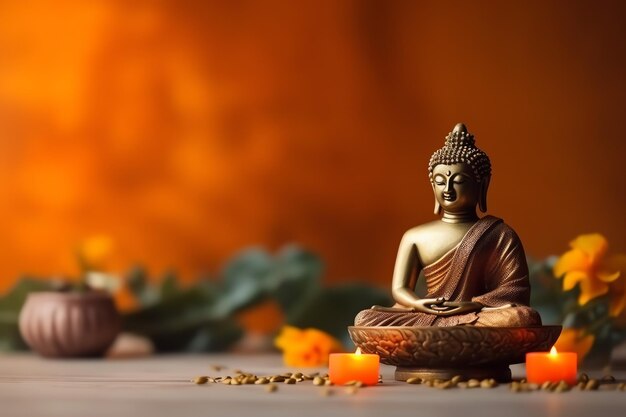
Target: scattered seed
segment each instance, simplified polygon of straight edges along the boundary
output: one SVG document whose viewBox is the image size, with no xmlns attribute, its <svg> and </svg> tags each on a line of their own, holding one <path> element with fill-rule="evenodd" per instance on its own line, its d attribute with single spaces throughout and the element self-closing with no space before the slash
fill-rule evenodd
<svg viewBox="0 0 626 417">
<path fill-rule="evenodd" d="M 198 385 L 206 384 L 208 381 L 208 377 L 206 376 L 197 376 L 191 381 Z"/>
<path fill-rule="evenodd" d="M 455 385 L 450 379 L 449 381 L 439 382 L 441 383 L 436 383 L 434 386 L 439 389 L 449 389 L 454 387 Z"/>
<path fill-rule="evenodd" d="M 582 373 L 578 378 L 579 383 L 580 382 L 584 382 L 585 383 L 589 381 L 589 377 L 586 373 Z"/>
<path fill-rule="evenodd" d="M 626 383 L 622 382 L 623 383 L 619 383 L 617 387 L 618 390 L 625 391 L 626 389 Z"/>
<path fill-rule="evenodd" d="M 585 381 L 581 381 L 577 383 L 576 387 L 580 390 L 584 390 L 586 386 L 586 382 Z"/>
<path fill-rule="evenodd" d="M 541 386 L 541 390 L 548 391 L 552 391 L 554 388 L 554 383 L 550 381 L 545 381 Z"/>
<path fill-rule="evenodd" d="M 597 390 L 599 386 L 599 381 L 595 379 L 591 379 L 586 383 L 585 390 Z"/>
<path fill-rule="evenodd" d="M 539 384 L 531 383 L 524 383 L 517 381 L 513 381 L 510 385 L 510 390 L 514 392 L 530 392 L 535 391 L 541 389 L 541 387 Z M 497 387 L 497 382 L 496 385 Z"/>
<path fill-rule="evenodd" d="M 297 382 L 298 381 L 294 378 L 289 378 L 284 381 L 285 384 L 296 384 Z"/>
<path fill-rule="evenodd" d="M 355 384 L 359 381 L 355 380 L 351 380 L 344 383 L 344 386 L 352 386 L 357 385 Z"/>
<path fill-rule="evenodd" d="M 468 388 L 468 383 L 466 382 L 459 382 L 457 385 L 457 387 L 465 389 Z"/>
<path fill-rule="evenodd" d="M 526 383 L 527 383 L 527 379 L 526 378 L 522 378 L 519 382 L 523 384 Z"/>
<path fill-rule="evenodd" d="M 313 380 L 313 384 L 317 386 L 319 386 L 324 385 L 325 381 L 322 377 L 318 376 L 315 376 Z"/>
<path fill-rule="evenodd" d="M 266 391 L 272 393 L 272 392 L 276 392 L 278 390 L 278 386 L 275 384 L 268 384 L 266 388 Z"/>
<path fill-rule="evenodd" d="M 409 378 L 405 381 L 409 384 L 420 384 L 423 382 L 421 378 L 417 377 L 412 377 L 410 378 Z"/>
<path fill-rule="evenodd" d="M 268 378 L 264 377 L 262 377 L 253 382 L 255 383 L 254 384 L 260 385 L 263 384 L 268 384 L 270 382 Z"/>
<path fill-rule="evenodd" d="M 346 393 L 350 395 L 353 395 L 357 393 L 359 389 L 358 387 L 354 386 L 349 386 L 345 388 Z"/>
<path fill-rule="evenodd" d="M 480 387 L 481 383 L 479 380 L 475 379 L 469 379 L 471 380 L 467 381 L 467 387 L 470 388 L 475 388 Z"/>
<path fill-rule="evenodd" d="M 565 381 L 561 380 L 557 385 L 555 389 L 556 392 L 565 392 L 570 390 L 571 389 L 570 387 Z"/>
<path fill-rule="evenodd" d="M 238 379 L 235 378 L 230 380 L 230 385 L 240 385 L 243 383 Z"/>
<path fill-rule="evenodd" d="M 275 375 L 270 378 L 270 382 L 284 382 L 286 378 L 283 376 L 279 375 Z"/>
<path fill-rule="evenodd" d="M 601 381 L 604 383 L 615 383 L 616 381 L 615 377 L 611 375 L 606 375 L 602 377 Z"/>
<path fill-rule="evenodd" d="M 332 386 L 335 384 L 332 381 L 328 380 L 326 380 L 324 384 L 324 385 L 328 386 Z"/>
<path fill-rule="evenodd" d="M 452 377 L 450 381 L 454 384 L 457 384 L 463 380 L 461 379 L 463 379 L 461 375 L 456 375 Z"/>
<path fill-rule="evenodd" d="M 497 386 L 497 381 L 496 383 L 495 379 L 486 379 L 482 381 L 481 380 L 480 387 L 483 388 L 493 388 Z"/>
<path fill-rule="evenodd" d="M 226 377 L 220 380 L 221 383 L 227 385 L 231 383 L 229 382 L 233 379 L 230 377 Z"/>
</svg>

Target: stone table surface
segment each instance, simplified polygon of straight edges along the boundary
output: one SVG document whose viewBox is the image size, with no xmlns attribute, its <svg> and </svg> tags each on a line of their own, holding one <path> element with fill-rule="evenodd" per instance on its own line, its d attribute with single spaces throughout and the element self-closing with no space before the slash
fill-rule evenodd
<svg viewBox="0 0 626 417">
<path fill-rule="evenodd" d="M 202 416 L 238 417 L 253 416 L 323 416 L 327 415 L 356 416 L 529 416 L 538 415 L 574 417 L 579 416 L 622 416 L 626 411 L 626 391 L 611 391 L 583 392 L 576 390 L 564 393 L 533 392 L 529 393 L 512 393 L 506 384 L 493 389 L 461 389 L 441 390 L 419 385 L 410 385 L 392 380 L 394 367 L 382 366 L 383 383 L 374 387 L 363 388 L 353 395 L 348 394 L 344 387 L 332 387 L 334 395 L 327 397 L 321 395 L 321 389 L 308 382 L 293 385 L 279 384 L 278 392 L 270 393 L 261 385 L 228 386 L 220 384 L 194 385 L 189 380 L 196 375 L 217 376 L 231 374 L 237 369 L 258 374 L 275 374 L 294 369 L 284 368 L 278 355 L 167 355 L 137 359 L 79 360 L 56 360 L 44 359 L 31 354 L 0 354 L 0 417 L 73 416 L 113 416 L 117 417 Z M 513 375 L 520 377 L 524 374 L 523 366 L 513 366 Z M 227 366 L 221 373 L 210 369 L 213 364 Z M 612 373 L 620 380 L 626 380 L 626 371 Z M 602 376 L 601 372 L 590 372 L 591 376 Z"/>
</svg>

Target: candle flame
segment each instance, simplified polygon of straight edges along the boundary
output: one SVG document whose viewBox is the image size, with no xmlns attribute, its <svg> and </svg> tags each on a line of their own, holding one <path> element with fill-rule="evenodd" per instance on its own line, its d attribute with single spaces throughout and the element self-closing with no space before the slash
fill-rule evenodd
<svg viewBox="0 0 626 417">
<path fill-rule="evenodd" d="M 355 352 L 356 355 L 361 355 L 362 353 L 360 348 L 357 348 Z"/>
<path fill-rule="evenodd" d="M 556 356 L 558 352 L 557 351 L 557 350 L 555 346 L 553 346 L 550 351 L 550 355 L 552 356 Z"/>
</svg>

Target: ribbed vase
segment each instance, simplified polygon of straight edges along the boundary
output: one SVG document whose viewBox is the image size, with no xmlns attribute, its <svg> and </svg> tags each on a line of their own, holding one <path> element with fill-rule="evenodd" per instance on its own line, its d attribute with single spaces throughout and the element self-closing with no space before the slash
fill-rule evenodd
<svg viewBox="0 0 626 417">
<path fill-rule="evenodd" d="M 30 293 L 20 313 L 19 324 L 22 337 L 33 350 L 46 357 L 91 357 L 103 355 L 116 338 L 120 328 L 120 318 L 112 299 L 108 294 L 99 292 L 77 293 L 49 292 Z"/>
</svg>

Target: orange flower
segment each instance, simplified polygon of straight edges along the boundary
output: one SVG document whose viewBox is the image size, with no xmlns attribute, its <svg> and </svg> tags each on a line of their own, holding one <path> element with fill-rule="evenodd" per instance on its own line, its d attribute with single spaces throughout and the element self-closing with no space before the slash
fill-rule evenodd
<svg viewBox="0 0 626 417">
<path fill-rule="evenodd" d="M 95 235 L 84 240 L 78 249 L 78 256 L 85 269 L 89 271 L 101 271 L 106 269 L 105 267 L 108 260 L 109 260 L 114 247 L 113 239 L 109 236 L 105 235 Z"/>
<path fill-rule="evenodd" d="M 611 257 L 607 263 L 609 268 L 620 271 L 620 277 L 610 284 L 610 291 L 609 296 L 610 300 L 609 307 L 609 314 L 614 317 L 620 316 L 620 314 L 626 316 L 625 312 L 626 304 L 626 254 L 619 254 Z"/>
<path fill-rule="evenodd" d="M 563 330 L 556 343 L 554 344 L 558 352 L 577 352 L 579 361 L 580 361 L 588 354 L 592 347 L 596 337 L 593 334 L 585 333 L 582 329 L 568 328 Z"/>
<path fill-rule="evenodd" d="M 569 244 L 572 249 L 560 257 L 554 267 L 554 275 L 558 278 L 563 277 L 563 289 L 567 291 L 572 289 L 579 283 L 581 292 L 578 301 L 580 305 L 584 305 L 592 299 L 610 293 L 610 307 L 611 315 L 619 315 L 626 305 L 625 295 L 626 291 L 626 258 L 623 254 L 605 258 L 608 247 L 608 243 L 605 237 L 599 234 L 587 234 L 579 236 Z"/>
<path fill-rule="evenodd" d="M 274 342 L 276 347 L 283 351 L 283 358 L 285 365 L 295 367 L 311 367 L 324 366 L 328 364 L 328 358 L 330 353 L 343 351 L 343 347 L 339 341 L 330 335 L 320 330 L 312 328 L 300 329 L 290 326 L 283 326 L 280 333 L 276 338 Z"/>
</svg>

